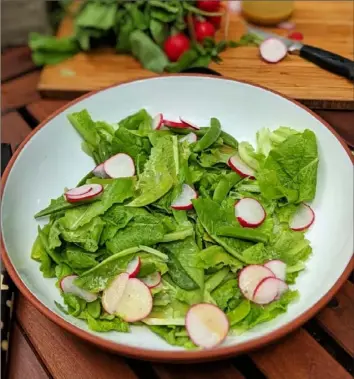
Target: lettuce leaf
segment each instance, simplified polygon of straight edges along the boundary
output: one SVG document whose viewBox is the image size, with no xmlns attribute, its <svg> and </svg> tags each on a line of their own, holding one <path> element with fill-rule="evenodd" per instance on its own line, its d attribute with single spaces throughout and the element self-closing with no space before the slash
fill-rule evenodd
<svg viewBox="0 0 354 379">
<path fill-rule="evenodd" d="M 64 227 L 61 228 L 61 234 L 62 239 L 68 242 L 74 243 L 81 247 L 85 250 L 90 252 L 94 252 L 98 250 L 100 238 L 105 224 L 100 217 L 95 217 L 88 223 L 74 230 L 67 229 Z M 61 220 L 57 221 L 60 222 Z"/>
<path fill-rule="evenodd" d="M 232 271 L 235 272 L 239 269 L 243 267 L 243 264 L 236 258 L 226 252 L 224 248 L 220 246 L 214 245 L 200 251 L 198 255 L 200 261 L 196 264 L 200 267 L 206 269 L 216 267 L 225 266 L 229 266 Z"/>
<path fill-rule="evenodd" d="M 149 329 L 162 338 L 171 345 L 179 346 L 183 347 L 187 349 L 192 349 L 196 348 L 196 347 L 187 335 L 179 336 L 178 337 L 178 333 L 185 331 L 185 327 L 175 326 L 158 326 L 148 325 Z"/>
<path fill-rule="evenodd" d="M 251 308 L 247 316 L 240 321 L 232 325 L 232 329 L 237 332 L 241 333 L 252 328 L 261 323 L 269 321 L 275 318 L 280 314 L 286 312 L 289 304 L 297 299 L 299 295 L 297 291 L 291 291 L 289 290 L 278 300 L 264 306 L 261 306 L 251 302 Z"/>
<path fill-rule="evenodd" d="M 100 215 L 107 211 L 114 203 L 121 203 L 133 196 L 134 186 L 135 181 L 134 178 L 121 178 L 117 179 L 113 179 L 111 183 L 106 185 L 100 200 L 90 204 L 82 205 L 79 207 L 67 210 L 64 217 L 60 221 L 62 225 L 65 229 L 74 230 L 92 221 L 95 217 Z"/>
<path fill-rule="evenodd" d="M 166 136 L 158 140 L 157 144 L 153 147 L 148 161 L 145 165 L 144 171 L 140 176 L 137 186 L 138 190 L 138 196 L 131 202 L 127 205 L 134 207 L 141 207 L 152 203 L 159 199 L 169 191 L 174 183 L 174 179 L 169 168 L 174 167 L 173 141 L 171 136 Z"/>
<path fill-rule="evenodd" d="M 129 324 L 118 317 L 113 318 L 113 320 L 108 320 L 96 319 L 91 316 L 87 313 L 87 321 L 89 329 L 96 332 L 105 332 L 112 331 L 125 332 L 129 332 Z"/>
<path fill-rule="evenodd" d="M 220 285 L 215 289 L 211 292 L 211 295 L 217 304 L 220 309 L 225 310 L 229 309 L 229 307 L 230 301 L 235 300 L 239 300 L 242 296 L 238 286 L 238 282 L 237 279 L 231 279 Z"/>
<path fill-rule="evenodd" d="M 263 196 L 267 199 L 280 199 L 284 196 L 289 203 L 298 203 L 304 201 L 309 201 L 314 198 L 316 191 L 318 159 L 316 136 L 311 130 L 306 130 L 302 133 L 298 133 L 291 135 L 283 142 L 271 150 L 264 163 L 257 174 L 257 179 Z"/>
</svg>

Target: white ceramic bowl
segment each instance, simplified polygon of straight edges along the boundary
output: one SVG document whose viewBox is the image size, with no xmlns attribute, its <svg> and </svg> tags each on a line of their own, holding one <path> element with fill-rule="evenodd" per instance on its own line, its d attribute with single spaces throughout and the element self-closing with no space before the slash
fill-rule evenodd
<svg viewBox="0 0 354 379">
<path fill-rule="evenodd" d="M 299 326 L 312 316 L 333 296 L 350 272 L 353 247 L 353 169 L 352 156 L 332 129 L 323 120 L 301 105 L 269 90 L 237 81 L 213 77 L 185 76 L 167 76 L 130 82 L 87 95 L 71 103 L 43 122 L 21 146 L 13 158 L 4 176 L 1 222 L 3 237 L 3 258 L 6 266 L 16 284 L 27 298 L 41 311 L 56 323 L 87 340 L 113 351 L 140 358 L 171 361 L 212 359 L 237 354 L 272 341 Z M 211 117 L 217 117 L 221 122 L 223 129 L 240 140 L 253 141 L 257 130 L 263 127 L 276 128 L 280 126 L 288 126 L 301 130 L 307 128 L 315 131 L 318 141 L 320 158 L 317 193 L 312 205 L 316 213 L 316 221 L 308 234 L 313 248 L 313 254 L 307 264 L 306 270 L 299 276 L 295 286 L 300 292 L 301 296 L 299 301 L 289 306 L 288 312 L 237 337 L 230 337 L 218 348 L 202 351 L 186 351 L 169 345 L 144 327 L 132 327 L 132 333 L 125 334 L 114 332 L 100 334 L 89 331 L 84 322 L 60 313 L 54 305 L 54 300 L 60 301 L 60 295 L 54 284 L 55 279 L 43 279 L 38 263 L 30 259 L 30 251 L 37 232 L 37 222 L 32 215 L 46 206 L 51 198 L 55 198 L 63 192 L 63 188 L 74 186 L 80 178 L 94 166 L 93 161 L 80 149 L 81 138 L 67 120 L 67 114 L 87 108 L 94 119 L 115 122 L 144 107 L 152 115 L 162 111 L 166 118 L 173 119 L 181 115 L 201 125 L 207 125 Z"/>
</svg>

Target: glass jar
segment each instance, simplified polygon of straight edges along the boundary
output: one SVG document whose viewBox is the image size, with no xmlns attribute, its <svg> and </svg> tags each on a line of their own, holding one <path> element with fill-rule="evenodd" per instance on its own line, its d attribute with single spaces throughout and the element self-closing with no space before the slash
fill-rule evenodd
<svg viewBox="0 0 354 379">
<path fill-rule="evenodd" d="M 279 1 L 271 0 L 242 0 L 242 11 L 245 18 L 252 23 L 263 25 L 275 25 L 289 18 L 293 11 L 294 7 L 293 0 L 277 0 Z"/>
</svg>

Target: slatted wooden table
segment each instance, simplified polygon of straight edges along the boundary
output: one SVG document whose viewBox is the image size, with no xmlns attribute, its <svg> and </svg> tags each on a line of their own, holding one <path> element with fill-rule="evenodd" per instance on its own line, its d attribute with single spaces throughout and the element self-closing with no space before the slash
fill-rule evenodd
<svg viewBox="0 0 354 379">
<path fill-rule="evenodd" d="M 354 335 L 354 275 L 352 275 L 332 301 L 314 318 L 297 331 L 278 342 L 261 350 L 225 361 L 214 363 L 183 365 L 177 367 L 169 364 L 152 364 L 109 354 L 80 340 L 51 322 L 30 304 L 24 297 L 17 292 L 15 302 L 15 313 L 10 342 L 10 357 L 8 371 L 8 379 L 43 379 L 47 378 L 64 379 L 183 379 L 239 379 L 243 378 L 298 379 L 349 379 L 353 377 Z M 39 72 L 32 64 L 29 51 L 25 46 L 7 50 L 2 55 L 2 142 L 10 143 L 14 151 L 27 134 L 52 112 L 66 103 L 65 101 L 42 99 L 36 90 Z M 320 115 L 328 120 L 354 146 L 354 112 L 320 111 Z"/>
</svg>

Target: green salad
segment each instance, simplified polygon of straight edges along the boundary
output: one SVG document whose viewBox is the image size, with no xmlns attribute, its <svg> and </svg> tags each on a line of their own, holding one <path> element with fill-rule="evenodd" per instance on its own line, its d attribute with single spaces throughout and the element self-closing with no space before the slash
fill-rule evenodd
<svg viewBox="0 0 354 379">
<path fill-rule="evenodd" d="M 60 311 L 86 321 L 89 329 L 98 332 L 116 331 L 129 332 L 130 324 L 143 325 L 171 344 L 187 348 L 209 348 L 220 344 L 227 335 L 238 334 L 273 319 L 287 310 L 288 305 L 298 297 L 298 292 L 290 289 L 313 250 L 304 234 L 314 221 L 315 213 L 306 202 L 313 200 L 316 190 L 318 159 L 316 136 L 311 130 L 298 131 L 284 126 L 272 131 L 266 128 L 257 131 L 255 147 L 247 142 L 240 142 L 224 131 L 218 119 L 211 118 L 209 127 L 199 127 L 187 120 L 173 121 L 164 119 L 162 114 L 152 117 L 143 109 L 114 124 L 92 120 L 87 110 L 69 114 L 68 119 L 83 139 L 82 149 L 93 158 L 96 167 L 81 180 L 75 188 L 67 189 L 44 209 L 36 214 L 35 218 L 48 217 L 48 224 L 40 228 L 30 256 L 40 263 L 40 270 L 45 278 L 55 278 L 63 301 L 57 304 Z"/>
</svg>

